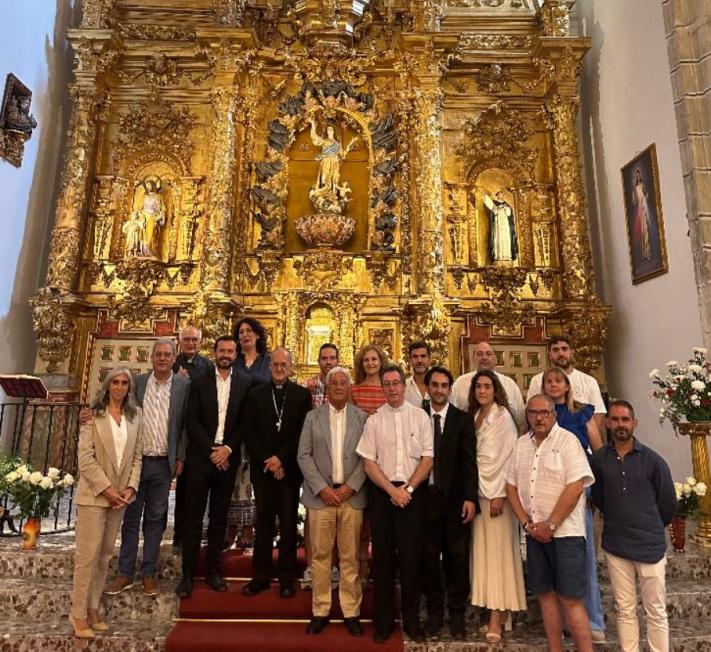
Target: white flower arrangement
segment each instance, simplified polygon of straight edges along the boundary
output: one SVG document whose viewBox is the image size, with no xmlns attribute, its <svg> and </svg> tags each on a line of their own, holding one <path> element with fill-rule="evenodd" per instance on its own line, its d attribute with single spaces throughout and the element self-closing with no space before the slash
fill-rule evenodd
<svg viewBox="0 0 711 652">
<path fill-rule="evenodd" d="M 697 481 L 694 476 L 688 476 L 684 482 L 674 482 L 674 484 L 678 505 L 677 516 L 687 518 L 698 519 L 699 511 L 699 498 L 706 495 L 707 488 L 705 483 Z"/>
<path fill-rule="evenodd" d="M 676 360 L 671 360 L 666 363 L 667 370 L 663 376 L 658 369 L 654 369 L 650 372 L 649 376 L 653 384 L 659 388 L 652 392 L 651 397 L 663 402 L 659 417 L 660 424 L 668 420 L 676 428 L 681 421 L 711 421 L 711 365 L 708 360 L 706 349 L 696 346 L 693 350 L 693 357 L 686 363 L 681 363 Z"/>
<path fill-rule="evenodd" d="M 74 484 L 74 477 L 68 473 L 63 476 L 60 470 L 51 466 L 46 475 L 39 471 L 33 470 L 26 464 L 22 464 L 16 468 L 6 473 L 0 479 L 3 491 L 7 494 L 12 504 L 16 507 L 23 518 L 32 517 L 44 518 L 48 516 L 53 500 L 63 494 L 65 490 Z"/>
</svg>

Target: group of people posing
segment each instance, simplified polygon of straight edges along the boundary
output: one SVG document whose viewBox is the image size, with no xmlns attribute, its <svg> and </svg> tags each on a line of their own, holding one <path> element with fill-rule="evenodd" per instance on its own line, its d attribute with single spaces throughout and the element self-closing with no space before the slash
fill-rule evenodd
<svg viewBox="0 0 711 652">
<path fill-rule="evenodd" d="M 416 643 L 441 636 L 447 612 L 451 636 L 466 639 L 465 611 L 469 603 L 489 611 L 482 633 L 490 645 L 500 642 L 506 613 L 526 610 L 526 588 L 538 599 L 550 650 L 562 650 L 562 631 L 568 629 L 579 651 L 606 640 L 598 577 L 592 514 L 595 505 L 603 515 L 602 541 L 617 609 L 621 650 L 639 649 L 635 576 L 640 578 L 650 649 L 669 650 L 665 587 L 665 528 L 676 511 L 675 491 L 667 463 L 635 437 L 634 408 L 620 399 L 605 408 L 596 379 L 576 369 L 569 339 L 554 337 L 548 343 L 549 369 L 531 381 L 526 404 L 514 380 L 495 371 L 497 354 L 487 342 L 475 346 L 474 371 L 454 379 L 449 369 L 432 363 L 429 344 L 416 341 L 409 346 L 410 377 L 375 345 L 365 345 L 355 358 L 355 380 L 339 362 L 338 347 L 327 342 L 319 350 L 320 373 L 301 386 L 291 381 L 291 352 L 281 347 L 267 353 L 264 328 L 253 318 L 242 318 L 231 335 L 216 339 L 214 364 L 199 354 L 200 332 L 191 326 L 181 333 L 179 356 L 172 338 L 157 339 L 152 354 L 153 371 L 133 378 L 127 369 L 117 368 L 107 375 L 92 410 L 83 411 L 80 437 L 76 556 L 71 621 L 78 636 L 89 637 L 108 628 L 98 609 L 118 529 L 123 530 L 117 574 L 105 590 L 115 594 L 133 586 L 141 520 L 144 534 L 141 577 L 144 593 L 155 595 L 160 542 L 166 526 L 170 485 L 177 476 L 174 544 L 182 550 L 182 576 L 175 593 L 191 596 L 207 508 L 206 584 L 216 592 L 229 589 L 220 569 L 228 523 L 233 534 L 255 526 L 251 580 L 240 589 L 245 596 L 257 596 L 277 577 L 282 598 L 292 597 L 297 589 L 297 516 L 299 499 L 307 509 L 306 539 L 313 612 L 305 633 L 318 636 L 330 622 L 333 564 L 338 566 L 338 596 L 348 634 L 363 636 L 360 614 L 363 587 L 369 575 L 374 589 L 374 641 L 386 642 L 395 625 L 395 582 L 399 580 L 403 630 Z M 275 570 L 271 557 L 277 531 L 279 555 Z M 420 623 L 420 601 L 425 596 L 427 620 Z M 525 581 L 520 531 L 525 532 Z M 603 441 L 602 425 L 607 425 L 610 441 Z"/>
</svg>

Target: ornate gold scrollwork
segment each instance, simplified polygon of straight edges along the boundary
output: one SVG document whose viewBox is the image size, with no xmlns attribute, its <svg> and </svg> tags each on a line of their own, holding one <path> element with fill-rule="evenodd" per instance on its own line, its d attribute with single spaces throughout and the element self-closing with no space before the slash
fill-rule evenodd
<svg viewBox="0 0 711 652">
<path fill-rule="evenodd" d="M 71 316 L 66 302 L 69 297 L 67 292 L 52 287 L 42 287 L 30 300 L 32 312 L 33 329 L 37 339 L 39 356 L 47 365 L 47 373 L 54 373 L 58 371 L 60 364 L 66 360 L 69 355 L 73 342 L 73 337 L 76 326 Z"/>
<path fill-rule="evenodd" d="M 403 322 L 404 336 L 402 345 L 403 357 L 406 358 L 407 347 L 414 341 L 423 340 L 430 344 L 432 351 L 432 359 L 439 363 L 445 363 L 449 357 L 449 337 L 452 327 L 448 309 L 440 297 L 435 296 L 429 299 L 408 301 L 403 310 Z"/>
</svg>

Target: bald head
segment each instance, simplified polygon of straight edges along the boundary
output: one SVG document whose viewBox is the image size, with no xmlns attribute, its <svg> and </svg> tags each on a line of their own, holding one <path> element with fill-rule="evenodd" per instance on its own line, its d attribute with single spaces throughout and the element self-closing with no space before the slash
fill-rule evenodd
<svg viewBox="0 0 711 652">
<path fill-rule="evenodd" d="M 270 366 L 272 381 L 279 386 L 283 384 L 288 378 L 291 372 L 292 358 L 290 351 L 283 347 L 278 347 L 271 352 L 270 357 L 271 361 Z"/>
<path fill-rule="evenodd" d="M 479 342 L 474 350 L 473 359 L 477 371 L 487 370 L 494 371 L 496 364 L 496 355 L 492 346 L 486 342 Z"/>
</svg>

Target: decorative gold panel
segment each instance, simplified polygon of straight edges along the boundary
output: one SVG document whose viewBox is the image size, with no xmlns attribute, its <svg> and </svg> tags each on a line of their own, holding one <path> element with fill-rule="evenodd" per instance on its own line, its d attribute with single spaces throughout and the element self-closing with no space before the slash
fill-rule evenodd
<svg viewBox="0 0 711 652">
<path fill-rule="evenodd" d="M 558 328 L 572 332 L 582 366 L 596 367 L 603 351 L 607 310 L 595 293 L 575 125 L 579 66 L 590 41 L 570 37 L 567 1 L 503 0 L 343 1 L 185 0 L 166 11 L 144 2 L 139 9 L 113 0 L 83 0 L 83 25 L 67 35 L 75 56 L 74 106 L 69 126 L 45 284 L 31 301 L 39 349 L 38 370 L 64 374 L 68 385 L 94 383 L 110 360 L 149 365 L 148 340 L 190 323 L 203 327 L 205 351 L 244 314 L 255 315 L 269 328 L 270 346 L 285 345 L 293 351 L 299 378 L 315 371 L 318 346 L 328 339 L 339 345 L 343 362 L 351 366 L 356 349 L 368 339 L 383 345 L 394 359 L 404 359 L 408 343 L 423 338 L 432 345 L 434 360 L 458 367 L 465 324 L 477 323 L 476 338 L 494 340 L 508 356 L 499 362 L 524 386 L 543 358 L 536 358 L 544 339 Z M 91 337 L 102 343 L 89 365 L 84 352 Z"/>
</svg>

